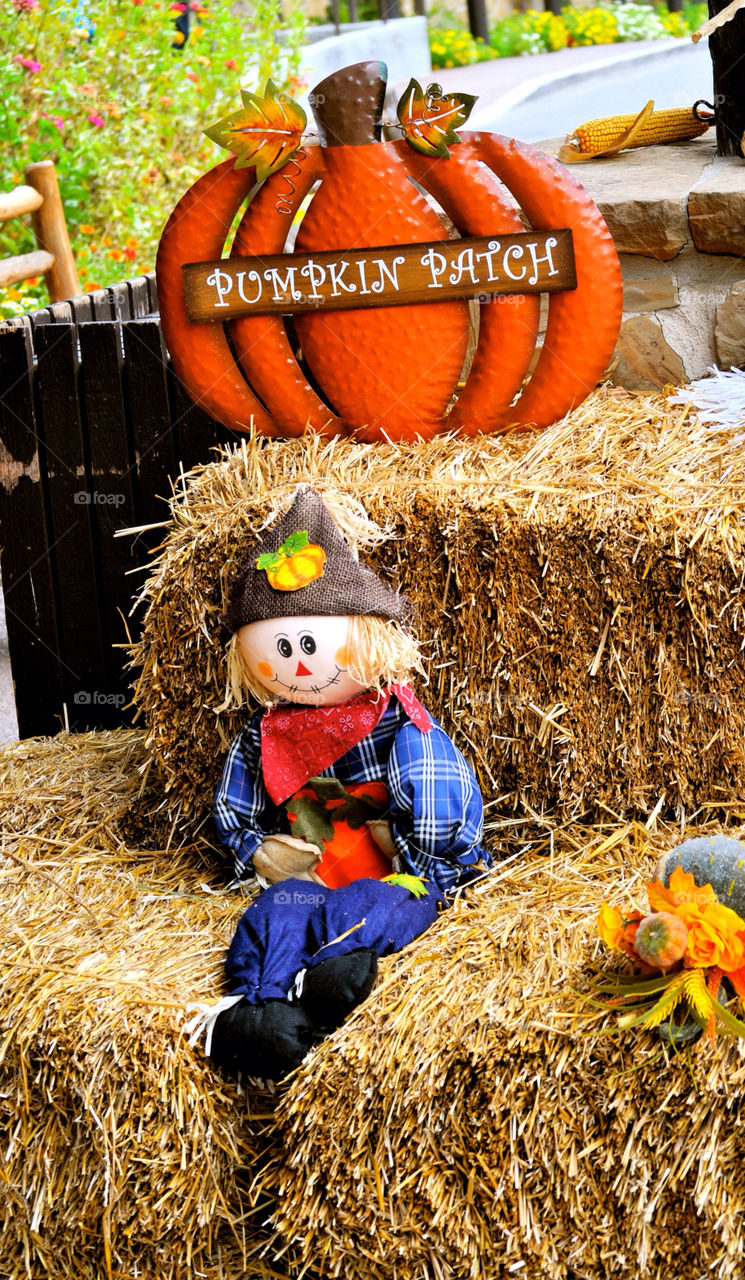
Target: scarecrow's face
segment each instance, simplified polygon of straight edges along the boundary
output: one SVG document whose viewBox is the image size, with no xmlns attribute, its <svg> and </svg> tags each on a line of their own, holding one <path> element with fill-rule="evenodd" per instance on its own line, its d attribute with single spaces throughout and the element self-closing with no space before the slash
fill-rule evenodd
<svg viewBox="0 0 745 1280">
<path fill-rule="evenodd" d="M 355 696 L 365 689 L 349 673 L 348 641 L 349 617 L 311 616 L 267 619 L 243 626 L 238 632 L 238 640 L 243 657 L 253 677 L 270 692 L 287 701 L 315 706 L 335 705 Z"/>
</svg>

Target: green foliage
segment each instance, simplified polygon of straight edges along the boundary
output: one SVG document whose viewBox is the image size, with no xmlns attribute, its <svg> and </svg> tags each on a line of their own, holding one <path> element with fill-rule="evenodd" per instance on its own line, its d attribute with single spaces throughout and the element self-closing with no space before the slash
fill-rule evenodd
<svg viewBox="0 0 745 1280">
<path fill-rule="evenodd" d="M 497 23 L 490 33 L 490 43 L 499 56 L 512 56 L 553 51 L 566 47 L 568 40 L 567 28 L 563 18 L 546 11 L 528 10 L 524 13 L 511 15 Z"/>
<path fill-rule="evenodd" d="M 356 21 L 361 22 L 378 20 L 380 16 L 378 0 L 358 0 Z M 347 0 L 339 0 L 339 6 L 338 10 L 340 23 L 347 23 L 352 20 Z M 310 19 L 312 23 L 321 24 L 334 23 L 334 16 L 332 7 L 329 3 L 324 16 Z"/>
<path fill-rule="evenodd" d="M 618 38 L 618 23 L 615 10 L 619 7 L 614 5 L 613 8 L 597 6 L 586 10 L 567 8 L 562 10 L 562 17 L 566 25 L 569 38 L 569 45 L 576 46 L 602 45 L 615 42 Z"/>
<path fill-rule="evenodd" d="M 430 54 L 433 69 L 467 65 L 490 59 L 495 56 L 492 50 L 484 41 L 474 39 L 467 31 L 451 28 L 434 28 L 429 31 Z"/>
<path fill-rule="evenodd" d="M 615 0 L 605 0 L 591 8 L 564 7 L 560 16 L 547 11 L 529 10 L 511 14 L 495 23 L 490 33 L 491 56 L 507 57 L 555 51 L 568 46 L 598 45 L 624 41 L 688 36 L 707 16 L 707 5 L 686 3 L 683 13 L 670 13 L 663 2 L 653 8 L 651 3 Z M 459 26 L 451 12 L 441 9 L 434 12 L 428 25 L 433 68 L 466 65 L 489 57 L 489 51 Z"/>
<path fill-rule="evenodd" d="M 250 88 L 264 85 L 268 69 L 291 90 L 304 32 L 300 0 L 295 1 L 282 45 L 278 39 L 276 3 L 260 0 L 252 7 L 252 26 L 219 0 L 212 11 L 198 0 L 190 0 L 191 30 L 186 44 L 173 25 L 178 12 L 169 0 L 78 0 L 0 0 L 0 189 L 7 190 L 21 182 L 26 164 L 47 158 L 54 160 L 82 288 L 90 290 L 151 269 L 161 229 L 178 198 L 199 175 L 225 157 L 202 133 L 203 127 L 238 100 L 241 78 Z M 44 281 L 2 291 L 0 316 L 16 314 L 48 302 Z M 35 247 L 27 218 L 0 226 L 0 256 L 29 252 Z"/>
</svg>

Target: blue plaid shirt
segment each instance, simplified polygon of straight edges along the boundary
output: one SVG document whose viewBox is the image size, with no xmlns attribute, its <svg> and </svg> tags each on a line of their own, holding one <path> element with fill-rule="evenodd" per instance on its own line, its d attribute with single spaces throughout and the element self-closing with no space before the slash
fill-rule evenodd
<svg viewBox="0 0 745 1280">
<path fill-rule="evenodd" d="M 430 732 L 418 730 L 394 695 L 374 730 L 320 775 L 338 778 L 344 784 L 379 780 L 387 784 L 389 799 L 388 819 L 397 854 L 393 869 L 418 875 L 446 891 L 472 878 L 478 864 L 493 865 L 491 856 L 480 846 L 483 830 L 483 802 L 473 771 L 440 725 L 433 718 Z M 244 880 L 254 876 L 252 857 L 264 835 L 290 831 L 284 806 L 276 807 L 266 794 L 261 765 L 261 711 L 250 719 L 232 743 L 215 800 L 214 816 L 220 841 L 233 854 L 236 877 Z"/>
</svg>

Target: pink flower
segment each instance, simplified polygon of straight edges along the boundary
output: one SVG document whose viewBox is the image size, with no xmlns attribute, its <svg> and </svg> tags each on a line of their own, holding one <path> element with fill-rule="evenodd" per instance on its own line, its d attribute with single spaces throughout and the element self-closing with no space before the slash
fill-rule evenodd
<svg viewBox="0 0 745 1280">
<path fill-rule="evenodd" d="M 237 64 L 235 60 L 231 58 L 224 62 L 224 68 L 232 70 L 237 70 L 238 68 Z"/>
<path fill-rule="evenodd" d="M 18 12 L 29 12 L 39 7 L 38 0 L 13 0 L 13 3 Z"/>
<path fill-rule="evenodd" d="M 39 72 L 42 70 L 42 64 L 30 58 L 25 58 L 19 55 L 16 55 L 13 60 L 23 66 L 31 75 Z"/>
<path fill-rule="evenodd" d="M 42 112 L 41 114 L 42 118 L 46 118 L 58 128 L 58 130 L 62 130 L 64 126 L 64 121 L 62 117 L 49 115 L 48 113 Z"/>
<path fill-rule="evenodd" d="M 101 128 L 105 127 L 105 122 L 98 114 L 88 113 L 88 121 L 97 128 Z"/>
<path fill-rule="evenodd" d="M 170 10 L 174 10 L 181 13 L 186 12 L 187 6 L 185 3 L 173 3 L 169 6 Z"/>
</svg>

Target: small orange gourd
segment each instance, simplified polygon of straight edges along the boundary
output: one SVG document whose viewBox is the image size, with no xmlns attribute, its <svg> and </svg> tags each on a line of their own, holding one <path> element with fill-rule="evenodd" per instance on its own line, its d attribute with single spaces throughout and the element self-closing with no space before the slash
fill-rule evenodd
<svg viewBox="0 0 745 1280">
<path fill-rule="evenodd" d="M 652 914 L 641 920 L 636 931 L 634 946 L 638 955 L 646 964 L 664 971 L 670 968 L 682 958 L 687 947 L 688 930 L 684 921 L 674 913 L 661 911 Z"/>
<path fill-rule="evenodd" d="M 282 591 L 294 591 L 323 576 L 326 559 L 326 553 L 320 545 L 309 543 L 307 531 L 300 531 L 287 538 L 277 551 L 261 555 L 257 561 L 257 568 L 266 571 L 269 583 L 274 589 Z"/>
</svg>

